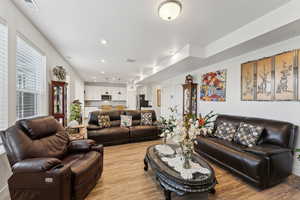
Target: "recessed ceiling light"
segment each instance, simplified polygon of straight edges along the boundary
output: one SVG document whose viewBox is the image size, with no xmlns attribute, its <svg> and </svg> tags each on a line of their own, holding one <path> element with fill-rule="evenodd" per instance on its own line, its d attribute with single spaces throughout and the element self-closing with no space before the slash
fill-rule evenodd
<svg viewBox="0 0 300 200">
<path fill-rule="evenodd" d="M 105 63 L 105 60 L 103 59 L 100 60 L 102 61 L 100 62 Z"/>
<path fill-rule="evenodd" d="M 105 72 L 103 71 L 101 71 L 101 74 L 105 74 Z"/>
<path fill-rule="evenodd" d="M 107 44 L 107 40 L 103 39 L 101 40 L 101 44 L 106 45 Z"/>
</svg>

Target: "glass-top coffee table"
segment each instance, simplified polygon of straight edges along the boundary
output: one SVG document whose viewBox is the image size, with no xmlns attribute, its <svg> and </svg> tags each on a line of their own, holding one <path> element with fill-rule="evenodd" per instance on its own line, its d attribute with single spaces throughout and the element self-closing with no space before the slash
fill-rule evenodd
<svg viewBox="0 0 300 200">
<path fill-rule="evenodd" d="M 182 166 L 182 157 L 180 153 L 180 147 L 176 145 L 163 144 L 165 145 L 155 145 L 148 147 L 144 161 L 145 166 L 143 170 L 148 171 L 149 164 L 156 176 L 157 180 L 163 189 L 165 194 L 166 200 L 171 200 L 171 192 L 174 192 L 179 195 L 183 195 L 187 193 L 196 193 L 209 192 L 214 194 L 216 192 L 214 188 L 217 182 L 213 168 L 209 165 L 207 161 L 199 155 L 195 153 L 192 156 L 191 162 L 192 164 L 190 169 L 184 169 Z"/>
</svg>

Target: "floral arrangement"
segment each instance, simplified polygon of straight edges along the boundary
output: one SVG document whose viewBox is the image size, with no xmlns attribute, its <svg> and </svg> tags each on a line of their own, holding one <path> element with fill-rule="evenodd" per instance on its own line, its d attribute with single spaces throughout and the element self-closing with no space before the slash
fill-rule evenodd
<svg viewBox="0 0 300 200">
<path fill-rule="evenodd" d="M 171 113 L 169 117 L 167 118 L 164 117 L 160 117 L 159 124 L 160 127 L 162 131 L 161 137 L 164 138 L 164 143 L 166 143 L 166 140 L 170 138 L 171 135 L 172 137 L 173 132 L 177 125 L 178 114 L 178 110 L 176 105 L 175 107 L 170 107 L 169 109 Z"/>
<path fill-rule="evenodd" d="M 173 108 L 169 108 L 172 114 L 167 118 L 161 117 L 159 122 L 162 132 L 161 137 L 162 137 L 166 140 L 171 138 L 176 140 L 177 141 L 178 141 L 178 137 L 184 137 L 187 135 L 181 135 L 182 133 L 186 133 L 187 129 L 189 130 L 189 137 L 194 139 L 197 135 L 208 136 L 212 134 L 212 132 L 214 120 L 213 120 L 216 115 L 212 111 L 207 114 L 203 116 L 201 114 L 197 117 L 193 115 L 186 115 L 184 119 L 180 118 L 177 111 L 177 106 Z"/>
<path fill-rule="evenodd" d="M 163 139 L 165 144 L 168 138 L 175 143 L 180 145 L 183 157 L 185 160 L 184 164 L 184 168 L 189 168 L 190 164 L 189 160 L 190 160 L 193 152 L 194 144 L 193 145 L 194 140 L 198 135 L 207 136 L 212 133 L 214 118 L 216 115 L 212 111 L 207 114 L 203 116 L 200 113 L 199 117 L 191 114 L 183 116 L 183 118 L 179 116 L 177 110 L 177 106 L 173 108 L 169 108 L 172 114 L 167 118 L 161 117 L 159 123 L 162 130 L 161 137 L 165 138 Z"/>
<path fill-rule="evenodd" d="M 216 115 L 213 111 L 210 111 L 209 113 L 204 116 L 201 115 L 201 112 L 198 119 L 197 118 L 198 122 L 198 126 L 200 130 L 200 135 L 205 136 L 211 135 L 212 133 L 214 123 L 214 119 Z"/>
</svg>

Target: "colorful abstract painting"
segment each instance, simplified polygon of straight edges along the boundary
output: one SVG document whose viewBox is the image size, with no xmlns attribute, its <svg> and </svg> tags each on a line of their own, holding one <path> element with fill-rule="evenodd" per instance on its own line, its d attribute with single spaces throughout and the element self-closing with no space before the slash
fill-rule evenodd
<svg viewBox="0 0 300 200">
<path fill-rule="evenodd" d="M 202 77 L 202 83 L 200 93 L 200 99 L 204 101 L 225 101 L 226 99 L 226 70 L 219 70 L 221 71 L 212 72 L 205 74 Z"/>
</svg>

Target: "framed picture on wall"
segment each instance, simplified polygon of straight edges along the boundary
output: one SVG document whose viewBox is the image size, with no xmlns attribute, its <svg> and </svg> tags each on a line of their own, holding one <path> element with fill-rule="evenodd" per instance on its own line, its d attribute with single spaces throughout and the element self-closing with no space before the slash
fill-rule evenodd
<svg viewBox="0 0 300 200">
<path fill-rule="evenodd" d="M 157 89 L 157 107 L 161 107 L 161 89 Z"/>
<path fill-rule="evenodd" d="M 204 74 L 202 77 L 201 87 L 200 94 L 200 99 L 203 101 L 216 101 L 221 102 L 226 100 L 226 80 L 227 70 L 220 70 L 218 71 L 212 72 Z"/>
<path fill-rule="evenodd" d="M 299 67 L 300 61 L 300 50 L 298 50 L 297 53 L 297 61 L 298 71 L 297 69 L 298 74 L 298 78 L 295 80 L 297 80 L 298 88 L 298 100 L 300 100 L 300 79 L 299 81 L 300 77 L 300 65 Z"/>
<path fill-rule="evenodd" d="M 274 93 L 273 64 L 273 60 L 270 56 L 270 58 L 265 58 L 257 61 L 256 70 L 257 74 L 256 93 L 257 100 L 262 101 L 270 101 L 274 99 Z"/>
<path fill-rule="evenodd" d="M 256 62 L 249 62 L 241 65 L 241 100 L 244 101 L 251 101 L 255 100 L 255 90 L 256 92 L 255 83 L 255 72 Z"/>
<path fill-rule="evenodd" d="M 275 63 L 275 93 L 275 100 L 295 100 L 296 94 L 296 78 L 294 69 L 294 65 L 295 51 L 291 51 L 289 52 L 283 53 L 276 56 L 274 61 Z"/>
</svg>

